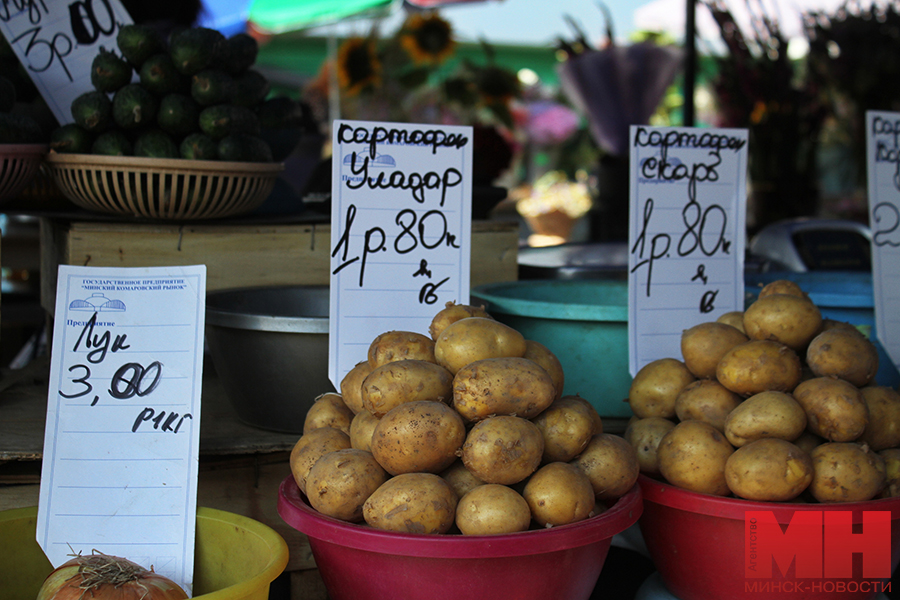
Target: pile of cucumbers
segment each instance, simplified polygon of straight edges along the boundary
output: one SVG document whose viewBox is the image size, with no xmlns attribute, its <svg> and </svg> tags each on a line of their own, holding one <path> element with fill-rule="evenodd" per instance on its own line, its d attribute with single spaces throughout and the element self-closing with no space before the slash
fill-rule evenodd
<svg viewBox="0 0 900 600">
<path fill-rule="evenodd" d="M 121 26 L 116 39 L 120 54 L 102 47 L 92 61 L 91 76 L 92 89 L 72 101 L 71 111 L 74 122 L 59 127 L 51 133 L 50 148 L 61 153 L 85 153 L 102 155 L 252 162 L 270 162 L 284 160 L 284 149 L 274 149 L 267 138 L 271 135 L 282 141 L 285 130 L 296 133 L 295 144 L 309 124 L 309 115 L 302 103 L 283 96 L 269 97 L 270 85 L 265 76 L 253 68 L 258 52 L 257 40 L 243 32 L 227 38 L 217 30 L 200 27 L 177 29 L 165 41 L 150 27 L 138 23 Z"/>
</svg>

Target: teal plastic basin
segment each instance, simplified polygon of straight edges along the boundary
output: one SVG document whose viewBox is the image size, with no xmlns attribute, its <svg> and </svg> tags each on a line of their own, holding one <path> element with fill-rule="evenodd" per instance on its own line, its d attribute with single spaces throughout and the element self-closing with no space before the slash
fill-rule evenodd
<svg viewBox="0 0 900 600">
<path fill-rule="evenodd" d="M 524 337 L 541 343 L 554 353 L 561 362 L 565 376 L 564 395 L 578 395 L 590 402 L 603 417 L 631 418 L 632 413 L 627 397 L 631 382 L 628 363 L 628 289 L 626 281 L 604 280 L 526 280 L 521 281 L 488 284 L 476 287 L 471 293 L 473 304 L 483 304 L 495 319 L 519 331 Z"/>
</svg>

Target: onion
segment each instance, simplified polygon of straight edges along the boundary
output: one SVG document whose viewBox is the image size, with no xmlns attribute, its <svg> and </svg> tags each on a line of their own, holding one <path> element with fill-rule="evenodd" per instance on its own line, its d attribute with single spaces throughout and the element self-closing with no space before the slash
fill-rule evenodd
<svg viewBox="0 0 900 600">
<path fill-rule="evenodd" d="M 129 560 L 94 551 L 90 556 L 77 556 L 57 568 L 48 575 L 38 593 L 37 600 L 184 600 L 189 598 L 183 589 L 170 579 L 145 568 Z"/>
</svg>

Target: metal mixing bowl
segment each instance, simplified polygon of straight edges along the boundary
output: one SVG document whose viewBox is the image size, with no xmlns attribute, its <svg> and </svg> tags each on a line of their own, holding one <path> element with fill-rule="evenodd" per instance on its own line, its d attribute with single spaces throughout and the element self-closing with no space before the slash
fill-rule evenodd
<svg viewBox="0 0 900 600">
<path fill-rule="evenodd" d="M 260 428 L 289 433 L 301 433 L 308 408 L 319 394 L 336 391 L 328 377 L 329 286 L 284 286 L 227 290 L 208 293 L 206 308 L 206 335 L 209 352 L 228 399 L 242 421 Z"/>
</svg>

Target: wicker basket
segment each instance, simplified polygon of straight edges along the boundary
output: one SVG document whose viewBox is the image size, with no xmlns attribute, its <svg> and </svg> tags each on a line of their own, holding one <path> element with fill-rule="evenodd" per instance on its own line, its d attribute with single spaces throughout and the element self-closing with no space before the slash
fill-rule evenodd
<svg viewBox="0 0 900 600">
<path fill-rule="evenodd" d="M 0 144 L 0 203 L 15 198 L 32 180 L 36 175 L 49 148 L 47 144 Z"/>
<path fill-rule="evenodd" d="M 175 159 L 155 159 L 139 157 L 116 157 L 97 155 L 51 153 L 45 157 L 60 191 L 72 202 L 85 209 L 123 215 L 175 220 L 189 220 L 219 218 L 244 214 L 256 208 L 268 197 L 284 164 L 279 163 L 253 163 Z"/>
</svg>

